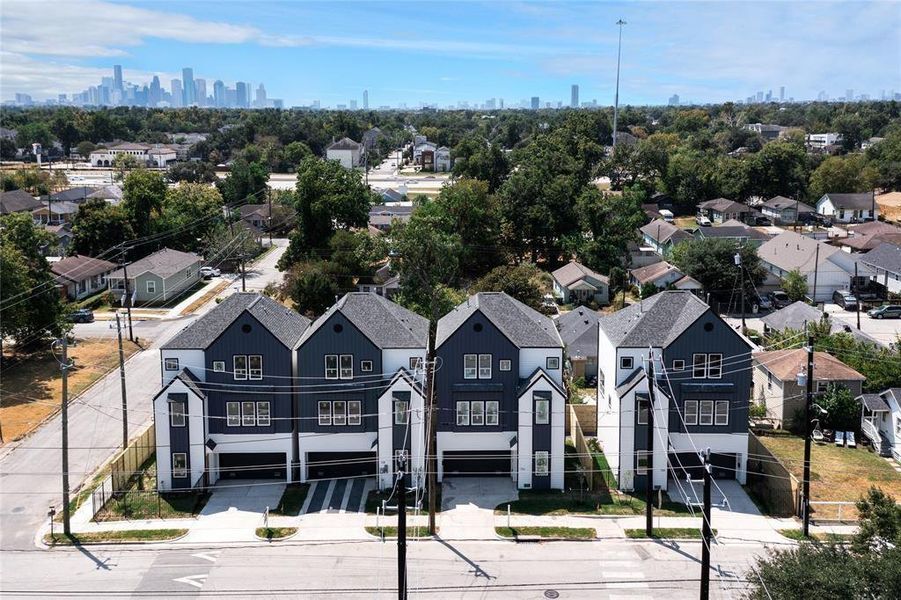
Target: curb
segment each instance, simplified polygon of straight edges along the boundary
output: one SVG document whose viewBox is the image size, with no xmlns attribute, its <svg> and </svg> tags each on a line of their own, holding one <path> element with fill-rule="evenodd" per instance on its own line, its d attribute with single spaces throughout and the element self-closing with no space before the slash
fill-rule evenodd
<svg viewBox="0 0 901 600">
<path fill-rule="evenodd" d="M 42 549 L 48 551 L 60 548 L 77 548 L 81 546 L 138 545 L 166 544 L 182 540 L 190 534 L 190 529 L 187 532 L 175 537 L 162 540 L 129 540 L 107 541 L 93 541 L 81 542 L 70 544 L 60 544 L 50 545 L 44 542 L 44 534 L 39 537 L 37 545 Z"/>
</svg>

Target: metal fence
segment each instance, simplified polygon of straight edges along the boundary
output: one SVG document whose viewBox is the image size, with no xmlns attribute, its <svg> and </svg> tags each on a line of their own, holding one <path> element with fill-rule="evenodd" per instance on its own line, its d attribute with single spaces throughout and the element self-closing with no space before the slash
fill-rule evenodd
<svg viewBox="0 0 901 600">
<path fill-rule="evenodd" d="M 111 461 L 109 466 L 110 474 L 91 492 L 92 512 L 94 519 L 110 500 L 126 491 L 131 481 L 142 474 L 141 466 L 155 453 L 155 428 L 152 424 L 134 439 L 129 444 L 124 450 Z"/>
</svg>

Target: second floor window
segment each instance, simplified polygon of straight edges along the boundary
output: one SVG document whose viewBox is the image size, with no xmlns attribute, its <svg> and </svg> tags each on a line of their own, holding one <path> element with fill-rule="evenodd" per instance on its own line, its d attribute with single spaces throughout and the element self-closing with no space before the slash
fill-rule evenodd
<svg viewBox="0 0 901 600">
<path fill-rule="evenodd" d="M 339 374 L 338 365 L 338 355 L 325 355 L 325 379 L 338 379 Z"/>
<path fill-rule="evenodd" d="M 620 358 L 620 369 L 631 370 L 634 366 L 634 357 L 624 356 Z"/>
<path fill-rule="evenodd" d="M 184 427 L 186 423 L 186 413 L 185 402 L 181 401 L 169 401 L 170 415 L 170 427 Z"/>
<path fill-rule="evenodd" d="M 478 371 L 478 379 L 492 379 L 492 354 L 479 354 L 478 361 L 479 368 Z"/>
<path fill-rule="evenodd" d="M 456 403 L 456 424 L 459 426 L 470 426 L 470 416 L 469 412 L 470 404 L 468 401 L 461 401 Z"/>
<path fill-rule="evenodd" d="M 535 424 L 549 424 L 550 420 L 550 394 L 546 392 L 536 392 L 533 394 L 534 406 Z"/>
<path fill-rule="evenodd" d="M 710 379 L 720 379 L 722 376 L 722 353 L 715 353 L 707 354 L 699 353 L 693 355 L 692 378 L 697 379 L 709 378 Z"/>
<path fill-rule="evenodd" d="M 362 401 L 358 400 L 324 400 L 317 403 L 318 410 L 317 421 L 319 426 L 359 426 L 362 422 Z"/>
<path fill-rule="evenodd" d="M 243 355 L 235 355 L 233 358 L 233 378 L 236 380 L 247 380 L 247 356 Z"/>
<path fill-rule="evenodd" d="M 464 379 L 476 379 L 478 371 L 477 366 L 478 356 L 475 354 L 464 354 Z"/>
<path fill-rule="evenodd" d="M 256 423 L 255 403 L 251 401 L 246 401 L 241 403 L 242 419 L 242 426 L 254 426 Z"/>
<path fill-rule="evenodd" d="M 263 372 L 262 361 L 262 355 L 250 355 L 248 358 L 249 372 L 248 370 L 249 379 L 254 380 L 261 380 Z"/>
<path fill-rule="evenodd" d="M 546 357 L 546 368 L 549 370 L 556 370 L 560 368 L 560 357 Z"/>
<path fill-rule="evenodd" d="M 340 355 L 340 379 L 352 379 L 354 374 L 353 361 L 353 355 Z"/>
<path fill-rule="evenodd" d="M 409 422 L 409 403 L 405 400 L 394 400 L 394 425 L 407 425 Z"/>
<path fill-rule="evenodd" d="M 164 358 L 164 369 L 167 371 L 177 371 L 179 368 L 179 359 L 175 358 Z"/>
</svg>

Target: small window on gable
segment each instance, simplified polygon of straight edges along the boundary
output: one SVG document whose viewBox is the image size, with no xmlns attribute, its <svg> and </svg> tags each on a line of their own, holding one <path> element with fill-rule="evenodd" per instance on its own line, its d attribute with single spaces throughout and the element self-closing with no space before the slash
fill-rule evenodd
<svg viewBox="0 0 901 600">
<path fill-rule="evenodd" d="M 559 357 L 551 356 L 546 358 L 546 368 L 549 370 L 558 370 L 560 367 L 560 361 Z"/>
<path fill-rule="evenodd" d="M 499 370 L 503 372 L 510 371 L 512 370 L 512 361 L 509 359 L 503 359 L 499 361 Z"/>
<path fill-rule="evenodd" d="M 179 368 L 179 358 L 164 358 L 164 369 L 167 371 L 177 371 Z"/>
<path fill-rule="evenodd" d="M 212 364 L 212 368 L 213 372 L 224 372 L 225 370 L 225 361 L 217 360 L 219 361 L 213 361 Z"/>
<path fill-rule="evenodd" d="M 629 356 L 623 356 L 620 360 L 620 368 L 627 370 L 634 368 L 634 358 Z"/>
<path fill-rule="evenodd" d="M 409 370 L 413 371 L 422 370 L 422 357 L 409 357 Z"/>
<path fill-rule="evenodd" d="M 365 361 L 361 361 L 360 368 L 361 372 L 371 372 L 373 367 L 373 362 L 370 360 L 363 360 Z"/>
<path fill-rule="evenodd" d="M 683 371 L 685 367 L 685 361 L 682 359 L 675 359 L 672 363 L 672 367 L 673 371 L 678 372 Z"/>
</svg>

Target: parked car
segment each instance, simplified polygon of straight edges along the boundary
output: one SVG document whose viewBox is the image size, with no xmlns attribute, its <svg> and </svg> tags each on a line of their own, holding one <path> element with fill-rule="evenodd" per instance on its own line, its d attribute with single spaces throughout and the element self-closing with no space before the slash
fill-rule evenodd
<svg viewBox="0 0 901 600">
<path fill-rule="evenodd" d="M 844 290 L 836 290 L 833 294 L 832 299 L 834 304 L 835 304 L 846 310 L 858 310 L 858 300 L 850 291 Z"/>
<path fill-rule="evenodd" d="M 78 309 L 69 314 L 68 319 L 70 322 L 77 323 L 89 323 L 94 322 L 94 315 L 91 309 Z"/>
<path fill-rule="evenodd" d="M 793 303 L 790 298 L 784 291 L 780 290 L 776 290 L 768 294 L 770 300 L 771 300 L 773 308 L 780 309 L 788 306 Z"/>
<path fill-rule="evenodd" d="M 871 318 L 879 319 L 888 318 L 901 318 L 901 305 L 885 305 L 869 310 L 867 314 Z"/>
<path fill-rule="evenodd" d="M 674 215 L 671 210 L 665 209 L 661 209 L 658 211 L 662 219 L 666 222 L 674 222 Z"/>
<path fill-rule="evenodd" d="M 760 296 L 755 299 L 754 300 L 760 310 L 771 310 L 773 307 L 773 300 L 767 295 L 763 295 L 765 296 Z"/>
<path fill-rule="evenodd" d="M 203 279 L 210 279 L 213 277 L 217 277 L 221 275 L 220 269 L 207 266 L 205 266 L 200 268 L 200 273 Z"/>
<path fill-rule="evenodd" d="M 697 215 L 699 216 L 696 216 L 696 223 L 700 226 L 704 227 L 708 227 L 712 225 L 710 219 L 705 216 L 701 215 Z"/>
<path fill-rule="evenodd" d="M 771 226 L 773 221 L 767 217 L 759 216 L 754 218 L 754 222 L 755 226 Z"/>
</svg>

